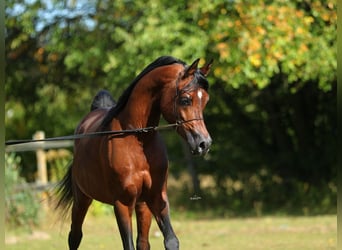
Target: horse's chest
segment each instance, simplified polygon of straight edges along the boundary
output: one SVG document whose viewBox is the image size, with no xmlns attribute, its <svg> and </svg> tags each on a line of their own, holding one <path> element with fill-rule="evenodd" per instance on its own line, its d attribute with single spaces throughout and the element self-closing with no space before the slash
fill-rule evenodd
<svg viewBox="0 0 342 250">
<path fill-rule="evenodd" d="M 135 140 L 117 141 L 114 140 L 109 147 L 110 153 L 110 160 L 109 158 L 110 167 L 114 173 L 114 174 L 123 187 L 132 185 L 136 186 L 138 193 L 140 190 L 143 186 L 151 186 L 151 180 L 149 171 L 150 167 L 141 144 Z"/>
</svg>

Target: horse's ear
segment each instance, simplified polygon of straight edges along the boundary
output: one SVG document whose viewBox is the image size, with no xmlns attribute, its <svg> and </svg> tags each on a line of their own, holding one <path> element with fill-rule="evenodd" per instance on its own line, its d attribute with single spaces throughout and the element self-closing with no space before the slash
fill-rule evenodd
<svg viewBox="0 0 342 250">
<path fill-rule="evenodd" d="M 185 73 L 184 76 L 184 77 L 188 77 L 189 75 L 193 75 L 197 69 L 199 61 L 200 61 L 200 58 L 197 59 L 187 68 Z"/>
<path fill-rule="evenodd" d="M 209 63 L 208 63 L 202 67 L 200 69 L 201 73 L 205 76 L 207 76 L 209 74 L 213 61 L 213 59 L 211 59 Z"/>
</svg>

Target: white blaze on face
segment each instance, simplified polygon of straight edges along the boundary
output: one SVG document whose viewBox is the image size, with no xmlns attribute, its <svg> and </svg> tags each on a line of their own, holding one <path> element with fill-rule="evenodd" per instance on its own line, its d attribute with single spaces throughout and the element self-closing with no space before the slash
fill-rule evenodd
<svg viewBox="0 0 342 250">
<path fill-rule="evenodd" d="M 202 95 L 202 90 L 198 90 L 197 95 L 200 100 L 201 100 L 203 93 Z"/>
</svg>

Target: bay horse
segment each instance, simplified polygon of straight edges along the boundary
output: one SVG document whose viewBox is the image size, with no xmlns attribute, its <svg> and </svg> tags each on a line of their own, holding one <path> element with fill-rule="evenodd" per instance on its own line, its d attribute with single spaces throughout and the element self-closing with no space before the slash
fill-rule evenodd
<svg viewBox="0 0 342 250">
<path fill-rule="evenodd" d="M 66 174 L 60 183 L 57 192 L 59 196 L 57 206 L 66 214 L 71 207 L 71 227 L 68 238 L 69 250 L 78 249 L 82 238 L 82 225 L 88 209 L 93 199 L 113 206 L 124 249 L 130 250 L 134 248 L 132 233 L 132 214 L 135 209 L 137 224 L 137 249 L 141 250 L 150 249 L 148 235 L 153 215 L 163 235 L 165 249 L 174 250 L 179 248 L 179 242 L 170 223 L 167 189 L 168 161 L 166 149 L 158 130 L 150 130 L 145 133 L 125 133 L 125 131 L 137 128 L 154 127 L 158 126 L 162 115 L 169 124 L 175 124 L 175 129 L 188 144 L 192 153 L 196 155 L 203 155 L 208 152 L 212 140 L 206 128 L 203 118 L 203 111 L 209 99 L 207 75 L 213 62 L 211 62 L 198 69 L 199 58 L 189 66 L 180 60 L 169 56 L 162 56 L 146 67 L 123 93 L 116 104 L 108 91 L 100 91 L 95 97 L 91 106 L 91 111 L 85 116 L 76 129 L 75 134 L 83 134 L 101 131 L 124 131 L 119 135 L 109 135 L 76 139 L 74 145 L 74 156 Z"/>
</svg>

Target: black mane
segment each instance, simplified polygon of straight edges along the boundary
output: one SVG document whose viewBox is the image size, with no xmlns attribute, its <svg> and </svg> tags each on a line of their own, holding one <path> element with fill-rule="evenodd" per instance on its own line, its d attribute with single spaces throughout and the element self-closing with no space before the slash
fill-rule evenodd
<svg viewBox="0 0 342 250">
<path fill-rule="evenodd" d="M 118 100 L 117 104 L 108 111 L 102 122 L 102 127 L 107 126 L 118 113 L 124 108 L 134 88 L 141 78 L 148 73 L 158 67 L 164 66 L 176 63 L 179 63 L 184 65 L 186 64 L 182 61 L 173 57 L 169 56 L 161 56 L 153 62 L 146 67 L 133 81 L 129 86 L 122 94 Z"/>
</svg>

